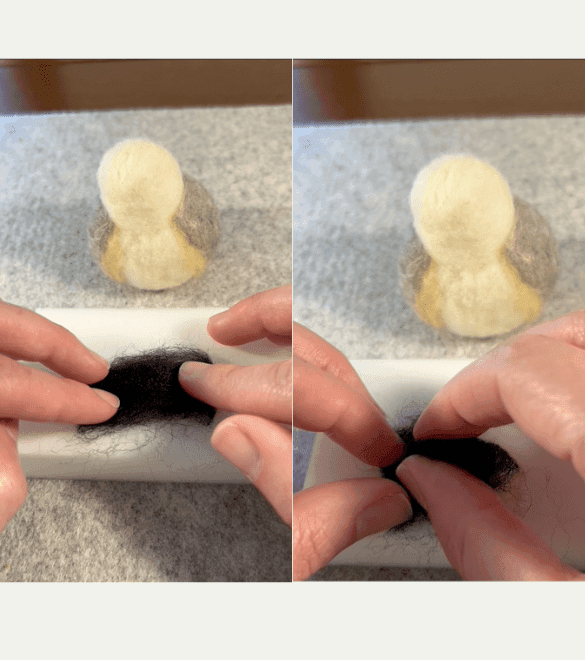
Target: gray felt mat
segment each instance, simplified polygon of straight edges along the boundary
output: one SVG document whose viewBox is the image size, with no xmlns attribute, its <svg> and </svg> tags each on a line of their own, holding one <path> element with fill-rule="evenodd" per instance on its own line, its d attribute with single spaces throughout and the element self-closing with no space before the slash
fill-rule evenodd
<svg viewBox="0 0 585 660">
<path fill-rule="evenodd" d="M 585 290 L 585 117 L 576 116 L 556 116 L 339 124 L 295 127 L 293 131 L 293 255 L 295 320 L 310 328 L 353 359 L 442 358 L 473 358 L 481 356 L 502 339 L 476 340 L 444 335 L 424 325 L 402 299 L 399 289 L 397 262 L 411 232 L 409 193 L 417 171 L 438 155 L 455 152 L 469 152 L 497 167 L 509 183 L 512 193 L 530 203 L 549 221 L 558 244 L 560 256 L 560 277 L 538 323 L 583 307 Z M 406 579 L 419 579 L 401 569 L 329 568 L 321 574 L 321 579 Z M 313 437 L 297 434 L 294 447 L 295 489 L 303 483 Z M 436 579 L 445 579 L 442 571 Z"/>
<path fill-rule="evenodd" d="M 291 282 L 291 106 L 127 111 L 0 117 L 0 298 L 24 307 L 170 307 L 228 306 L 249 295 Z M 29 480 L 29 499 L 0 536 L 0 581 L 210 581 L 291 580 L 290 532 L 252 486 L 194 484 L 34 480 Z M 102 154 L 119 140 L 129 137 L 145 137 L 169 149 L 186 173 L 200 181 L 212 195 L 220 212 L 221 236 L 215 255 L 201 279 L 164 292 L 139 291 L 108 280 L 90 259 L 85 228 L 99 207 L 96 173 Z"/>
</svg>

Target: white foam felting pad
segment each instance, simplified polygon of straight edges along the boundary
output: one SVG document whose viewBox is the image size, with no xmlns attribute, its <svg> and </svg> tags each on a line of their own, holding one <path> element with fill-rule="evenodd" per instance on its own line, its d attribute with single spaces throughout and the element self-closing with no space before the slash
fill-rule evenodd
<svg viewBox="0 0 585 660">
<path fill-rule="evenodd" d="M 210 445 L 212 431 L 228 414 L 219 410 L 212 425 L 207 427 L 186 421 L 153 426 L 144 426 L 113 432 L 96 440 L 88 441 L 77 438 L 75 425 L 21 422 L 18 445 L 21 463 L 26 477 L 122 480 L 248 483 L 239 471 L 221 457 Z M 290 351 L 275 346 L 266 340 L 257 341 L 238 348 L 226 347 L 216 343 L 207 335 L 206 327 L 209 317 L 224 310 L 214 308 L 186 309 L 97 309 L 36 309 L 37 313 L 69 329 L 88 347 L 110 361 L 117 356 L 134 354 L 157 347 L 185 345 L 199 348 L 207 352 L 214 363 L 250 365 L 289 359 Z"/>
</svg>

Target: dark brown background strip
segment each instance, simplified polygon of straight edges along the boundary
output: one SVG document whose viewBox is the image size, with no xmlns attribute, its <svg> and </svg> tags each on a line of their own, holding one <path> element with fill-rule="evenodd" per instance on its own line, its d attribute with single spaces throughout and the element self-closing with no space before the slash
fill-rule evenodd
<svg viewBox="0 0 585 660">
<path fill-rule="evenodd" d="M 67 111 L 168 107 L 264 105 L 292 103 L 291 76 L 292 60 L 2 60 L 0 64 L 0 114 L 57 111 Z"/>
<path fill-rule="evenodd" d="M 432 117 L 575 113 L 585 113 L 585 60 L 295 60 L 293 76 L 294 86 L 294 122 L 301 123 L 347 120 L 368 120 L 398 118 L 425 118 Z"/>
</svg>

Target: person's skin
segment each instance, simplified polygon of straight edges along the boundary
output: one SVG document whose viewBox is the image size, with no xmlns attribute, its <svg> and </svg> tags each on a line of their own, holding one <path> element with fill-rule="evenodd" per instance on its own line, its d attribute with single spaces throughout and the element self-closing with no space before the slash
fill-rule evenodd
<svg viewBox="0 0 585 660">
<path fill-rule="evenodd" d="M 293 344 L 293 358 L 280 363 L 250 367 L 188 363 L 180 371 L 180 382 L 186 391 L 218 408 L 238 413 L 219 424 L 212 436 L 212 445 L 255 484 L 286 523 L 293 526 L 293 574 L 295 579 L 305 579 L 327 563 L 342 550 L 361 538 L 404 522 L 411 517 L 412 511 L 406 493 L 398 484 L 375 478 L 353 479 L 314 487 L 296 494 L 292 508 L 292 433 L 285 425 L 322 432 L 368 463 L 380 466 L 394 461 L 402 453 L 402 444 L 344 356 L 322 339 L 302 326 L 295 324 L 293 338 L 291 287 L 287 286 L 257 294 L 240 302 L 229 310 L 210 319 L 207 332 L 214 340 L 226 345 L 237 345 L 264 337 L 283 346 Z M 294 416 L 291 408 L 294 385 Z"/>
<path fill-rule="evenodd" d="M 506 341 L 456 375 L 433 399 L 419 419 L 414 430 L 415 438 L 479 436 L 489 428 L 514 422 L 529 437 L 554 456 L 570 462 L 581 477 L 585 476 L 585 309 L 534 327 Z M 563 563 L 533 531 L 507 510 L 491 489 L 465 473 L 443 463 L 418 457 L 409 457 L 398 468 L 397 475 L 426 510 L 448 559 L 465 580 L 566 580 L 585 579 L 582 574 Z"/>
<path fill-rule="evenodd" d="M 117 397 L 101 390 L 89 388 L 88 384 L 97 382 L 107 375 L 110 366 L 105 360 L 88 349 L 66 329 L 26 309 L 0 301 L 0 443 L 0 531 L 24 502 L 27 492 L 26 480 L 20 464 L 17 448 L 18 426 L 20 420 L 43 422 L 62 422 L 74 424 L 91 424 L 105 421 L 114 415 L 119 405 Z M 61 376 L 54 375 L 17 362 L 19 360 L 41 363 Z"/>
</svg>

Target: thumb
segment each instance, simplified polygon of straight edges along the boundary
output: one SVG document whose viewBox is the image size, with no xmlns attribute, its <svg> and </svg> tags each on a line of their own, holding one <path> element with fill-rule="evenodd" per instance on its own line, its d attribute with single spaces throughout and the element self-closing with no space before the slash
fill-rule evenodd
<svg viewBox="0 0 585 660">
<path fill-rule="evenodd" d="M 398 484 L 378 478 L 361 478 L 320 485 L 302 491 L 295 496 L 293 508 L 293 580 L 304 580 L 324 566 L 344 549 L 366 536 L 389 529 L 410 519 L 412 511 L 408 497 Z"/>
<path fill-rule="evenodd" d="M 27 494 L 27 487 L 26 480 L 21 467 L 17 449 L 18 421 L 3 419 L 0 423 L 0 532 L 23 503 Z"/>
<path fill-rule="evenodd" d="M 471 475 L 450 465 L 418 456 L 410 456 L 401 463 L 396 471 L 398 478 L 426 510 L 443 549 L 452 565 L 465 580 L 565 580 L 584 579 L 580 572 L 563 563 L 535 532 L 505 507 L 495 491 Z"/>
</svg>

